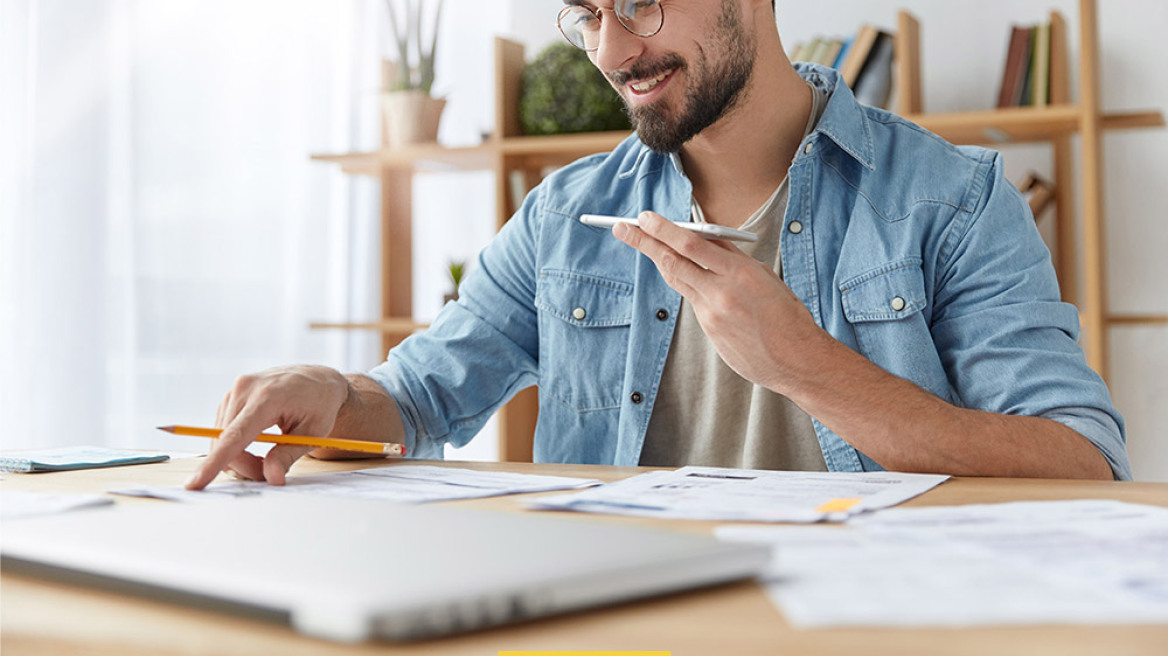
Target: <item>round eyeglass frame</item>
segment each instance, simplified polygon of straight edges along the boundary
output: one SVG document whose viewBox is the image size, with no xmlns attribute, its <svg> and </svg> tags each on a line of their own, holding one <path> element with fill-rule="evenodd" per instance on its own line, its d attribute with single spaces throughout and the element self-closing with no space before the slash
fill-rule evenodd
<svg viewBox="0 0 1168 656">
<path fill-rule="evenodd" d="M 657 4 L 660 12 L 660 19 L 656 28 L 650 32 L 638 32 L 632 29 L 615 9 L 593 8 L 582 5 L 571 5 L 563 7 L 557 15 L 556 26 L 566 40 L 574 46 L 588 52 L 595 52 L 599 47 L 588 48 L 575 42 L 564 29 L 562 22 L 564 17 L 573 10 L 582 8 L 595 15 L 598 21 L 602 21 L 601 15 L 603 11 L 611 11 L 621 26 L 629 33 L 642 38 L 649 38 L 659 33 L 663 27 L 665 14 L 663 6 L 658 0 Z"/>
</svg>

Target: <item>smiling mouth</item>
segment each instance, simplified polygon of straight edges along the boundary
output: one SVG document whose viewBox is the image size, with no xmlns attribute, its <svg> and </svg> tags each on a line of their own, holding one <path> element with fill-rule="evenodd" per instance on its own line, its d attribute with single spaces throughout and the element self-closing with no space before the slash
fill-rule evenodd
<svg viewBox="0 0 1168 656">
<path fill-rule="evenodd" d="M 671 76 L 675 69 L 671 69 L 660 74 L 653 78 L 629 83 L 628 86 L 632 93 L 639 95 L 647 94 L 654 90 L 659 85 Z"/>
</svg>

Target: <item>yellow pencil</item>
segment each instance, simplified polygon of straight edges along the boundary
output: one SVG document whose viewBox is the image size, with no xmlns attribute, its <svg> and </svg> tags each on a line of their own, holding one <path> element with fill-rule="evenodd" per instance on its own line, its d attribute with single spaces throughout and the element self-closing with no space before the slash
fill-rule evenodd
<svg viewBox="0 0 1168 656">
<path fill-rule="evenodd" d="M 258 442 L 327 448 L 365 452 L 382 455 L 404 456 L 406 452 L 405 446 L 400 444 L 336 438 L 262 433 L 253 439 Z M 221 429 L 180 426 L 162 426 L 158 429 L 178 435 L 217 438 L 221 436 Z"/>
</svg>

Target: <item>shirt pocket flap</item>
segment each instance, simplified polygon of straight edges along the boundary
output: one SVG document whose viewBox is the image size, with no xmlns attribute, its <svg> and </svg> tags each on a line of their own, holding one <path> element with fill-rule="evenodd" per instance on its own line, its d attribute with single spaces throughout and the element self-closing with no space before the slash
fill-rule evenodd
<svg viewBox="0 0 1168 656">
<path fill-rule="evenodd" d="M 535 305 L 542 311 L 575 326 L 585 328 L 622 326 L 631 324 L 634 288 L 632 284 L 592 275 L 558 270 L 546 270 L 541 272 L 537 284 Z"/>
<path fill-rule="evenodd" d="M 852 323 L 898 320 L 923 310 L 927 304 L 920 258 L 909 258 L 904 260 L 884 265 L 848 280 L 840 284 L 843 310 L 848 321 Z"/>
</svg>

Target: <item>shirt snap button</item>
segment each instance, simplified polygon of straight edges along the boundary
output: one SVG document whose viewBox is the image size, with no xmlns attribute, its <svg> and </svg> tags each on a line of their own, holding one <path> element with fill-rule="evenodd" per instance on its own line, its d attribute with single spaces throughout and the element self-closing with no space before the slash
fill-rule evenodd
<svg viewBox="0 0 1168 656">
<path fill-rule="evenodd" d="M 906 302 L 903 298 L 898 296 L 893 298 L 890 305 L 893 310 L 899 312 L 903 310 L 906 306 Z"/>
<path fill-rule="evenodd" d="M 572 315 L 576 320 L 582 320 L 586 318 L 587 314 L 586 310 L 582 307 L 578 307 L 573 310 Z"/>
<path fill-rule="evenodd" d="M 803 231 L 803 227 L 800 221 L 792 221 L 788 227 L 790 233 L 795 234 L 799 234 Z"/>
<path fill-rule="evenodd" d="M 634 392 L 630 395 L 630 399 L 633 404 L 638 404 L 642 403 L 643 399 L 643 395 L 639 392 Z"/>
<path fill-rule="evenodd" d="M 806 154 L 810 154 L 812 152 L 813 148 L 812 143 L 807 143 L 804 149 L 804 153 Z"/>
<path fill-rule="evenodd" d="M 658 309 L 656 312 L 656 318 L 660 321 L 664 321 L 668 319 L 669 315 L 668 311 L 664 309 Z"/>
</svg>

